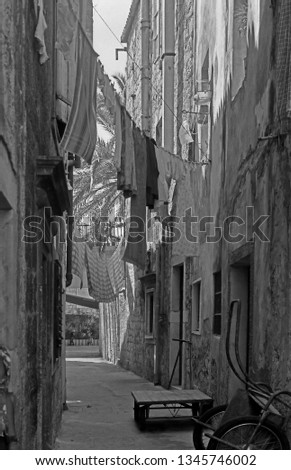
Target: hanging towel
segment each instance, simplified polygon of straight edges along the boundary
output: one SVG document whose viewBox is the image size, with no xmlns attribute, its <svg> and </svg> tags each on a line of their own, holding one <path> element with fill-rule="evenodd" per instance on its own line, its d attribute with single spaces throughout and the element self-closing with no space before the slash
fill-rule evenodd
<svg viewBox="0 0 291 470">
<path fill-rule="evenodd" d="M 89 293 L 96 301 L 100 302 L 107 303 L 111 302 L 115 300 L 115 296 L 111 282 L 109 277 L 107 265 L 107 260 L 106 256 L 102 256 L 100 255 L 97 247 L 90 248 L 87 243 L 85 253 L 88 283 L 88 289 Z"/>
<path fill-rule="evenodd" d="M 68 123 L 67 125 L 60 145 L 62 149 L 77 155 L 82 158 L 90 165 L 96 145 L 97 136 L 96 113 L 97 75 L 97 55 L 85 34 L 78 23 L 77 42 L 77 64 L 76 81 L 73 101 Z"/>
<path fill-rule="evenodd" d="M 198 237 L 198 224 L 192 223 L 191 227 L 186 224 L 184 218 L 187 214 L 187 210 L 192 209 L 192 215 L 194 215 L 194 197 L 192 185 L 191 171 L 188 171 L 185 175 L 185 177 L 180 179 L 177 183 L 173 200 L 173 215 L 179 217 L 179 222 L 175 224 L 176 230 L 178 230 L 180 235 L 179 240 L 174 240 L 172 243 L 172 256 L 186 257 L 189 256 L 197 256 L 199 248 L 199 239 L 195 240 L 188 236 L 187 231 L 190 227 L 189 235 L 194 237 Z"/>
<path fill-rule="evenodd" d="M 154 209 L 154 201 L 159 198 L 158 191 L 158 178 L 159 174 L 155 150 L 155 144 L 153 139 L 146 137 L 147 160 L 146 183 L 146 204 L 150 209 Z"/>
<path fill-rule="evenodd" d="M 85 243 L 83 242 L 75 242 L 77 241 L 73 242 L 72 253 L 72 273 L 79 277 L 81 281 L 81 287 L 82 289 L 83 281 L 83 276 L 85 265 Z"/>
<path fill-rule="evenodd" d="M 109 257 L 107 262 L 108 268 L 108 272 L 115 296 L 125 288 L 125 283 L 124 268 L 123 263 L 121 259 L 122 257 L 122 253 L 124 249 L 123 244 L 123 240 L 121 240 L 118 245 L 116 249 L 110 258 Z"/>
<path fill-rule="evenodd" d="M 121 106 L 121 132 L 122 136 L 121 153 L 120 170 L 117 176 L 117 189 L 123 191 L 125 197 L 130 197 L 137 192 L 136 175 L 133 134 L 133 124 L 131 119 L 129 115 L 123 106 Z"/>
<path fill-rule="evenodd" d="M 125 251 L 123 256 L 123 260 L 144 269 L 146 264 L 146 183 L 145 176 L 147 173 L 147 148 L 146 139 L 138 128 L 134 127 L 133 131 L 135 158 L 137 187 L 138 189 L 137 194 L 132 196 L 131 201 L 131 224 L 129 228 L 129 232 Z M 139 240 L 137 244 L 136 232 L 139 231 Z M 133 228 L 132 223 L 136 225 L 137 226 Z"/>
<path fill-rule="evenodd" d="M 44 35 L 45 31 L 47 28 L 47 24 L 45 19 L 44 14 L 43 0 L 38 0 L 38 6 L 39 10 L 38 21 L 34 36 L 37 40 L 38 44 L 38 51 L 40 56 L 39 61 L 41 65 L 45 63 L 49 58 L 46 48 Z"/>
<path fill-rule="evenodd" d="M 169 191 L 171 180 L 171 167 L 170 162 L 171 156 L 166 150 L 162 148 L 156 147 L 156 155 L 159 174 L 158 179 L 158 189 L 159 197 L 157 201 L 155 201 L 155 209 L 158 213 L 161 218 L 163 219 L 168 216 Z"/>
</svg>

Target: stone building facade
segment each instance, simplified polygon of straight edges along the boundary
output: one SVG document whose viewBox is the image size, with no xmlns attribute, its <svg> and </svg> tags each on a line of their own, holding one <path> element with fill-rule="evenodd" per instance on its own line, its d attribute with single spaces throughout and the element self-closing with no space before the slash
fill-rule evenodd
<svg viewBox="0 0 291 470">
<path fill-rule="evenodd" d="M 161 243 L 157 249 L 155 292 L 155 333 L 152 339 L 151 359 L 145 364 L 146 346 L 143 280 L 136 279 L 136 303 L 141 306 L 132 315 L 124 338 L 122 364 L 129 368 L 166 386 L 176 357 L 177 345 L 171 340 L 178 337 L 186 340 L 182 347 L 182 358 L 178 363 L 173 384 L 186 388 L 197 386 L 221 403 L 229 399 L 238 385 L 227 363 L 225 348 L 229 306 L 232 299 L 241 299 L 240 352 L 244 366 L 251 376 L 274 387 L 290 387 L 291 374 L 290 361 L 290 170 L 291 95 L 290 84 L 291 13 L 288 1 L 242 0 L 217 1 L 211 0 L 159 1 L 133 0 L 122 38 L 128 53 L 126 106 L 134 121 L 154 138 L 160 146 L 177 155 L 185 162 L 187 170 L 182 180 L 176 182 L 171 216 L 185 217 L 182 226 L 184 231 L 179 241 L 171 244 Z M 128 352 L 128 338 L 141 352 L 134 359 Z M 193 142 L 187 144 L 179 137 L 184 129 L 190 131 Z M 144 127 L 143 93 L 148 95 L 147 123 Z M 150 36 L 150 51 L 145 50 L 143 40 L 145 33 Z M 184 240 L 187 229 L 193 241 Z M 145 67 L 150 78 L 145 78 Z"/>
<path fill-rule="evenodd" d="M 64 291 L 66 284 L 67 264 L 65 215 L 71 208 L 63 155 L 60 153 L 58 132 L 62 129 L 58 126 L 56 98 L 61 79 L 60 70 L 58 76 L 56 48 L 57 2 L 49 0 L 25 2 L 17 1 L 1 1 L 0 10 L 0 211 L 0 348 L 9 359 L 6 363 L 1 355 L 0 413 L 1 422 L 7 420 L 6 431 L 11 441 L 10 448 L 25 449 L 52 449 L 60 421 L 65 395 L 65 369 L 63 339 L 65 304 Z M 44 40 L 49 60 L 39 61 L 46 56 L 35 35 L 40 13 L 44 15 L 47 27 L 44 32 Z M 3 415 L 3 405 L 8 404 L 8 417 Z M 91 7 L 91 32 L 92 28 L 92 11 Z M 44 217 L 44 207 L 48 210 Z M 63 77 L 68 85 L 67 77 Z"/>
</svg>

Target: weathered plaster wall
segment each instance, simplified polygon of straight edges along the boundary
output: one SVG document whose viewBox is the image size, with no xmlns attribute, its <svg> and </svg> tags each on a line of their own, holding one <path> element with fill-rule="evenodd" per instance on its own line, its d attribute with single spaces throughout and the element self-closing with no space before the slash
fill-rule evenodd
<svg viewBox="0 0 291 470">
<path fill-rule="evenodd" d="M 0 48 L 0 124 L 0 141 L 1 155 L 0 164 L 1 204 L 0 229 L 1 280 L 0 303 L 0 344 L 8 348 L 11 358 L 11 369 L 10 390 L 14 397 L 15 413 L 16 443 L 11 445 L 20 449 L 51 448 L 61 417 L 63 399 L 62 388 L 62 372 L 59 359 L 53 364 L 52 353 L 52 312 L 53 300 L 51 291 L 46 291 L 45 279 L 41 277 L 42 259 L 42 243 L 31 245 L 22 243 L 23 229 L 22 224 L 26 216 L 39 215 L 36 203 L 36 160 L 39 155 L 56 156 L 56 149 L 52 139 L 51 122 L 54 96 L 52 83 L 53 77 L 53 60 L 54 42 L 52 26 L 54 2 L 45 1 L 45 15 L 48 27 L 45 33 L 45 40 L 50 61 L 40 65 L 34 34 L 37 22 L 37 17 L 34 2 L 6 1 L 0 5 L 0 27 L 1 31 Z M 40 301 L 43 292 L 49 292 L 46 298 L 47 310 L 43 311 L 43 306 Z M 53 249 L 48 248 L 50 262 L 53 263 Z M 47 278 L 53 283 L 52 272 L 47 272 Z"/>
<path fill-rule="evenodd" d="M 288 251 L 290 209 L 289 205 L 290 175 L 287 159 L 290 150 L 288 138 L 281 141 L 259 141 L 258 138 L 270 133 L 275 128 L 274 81 L 274 70 L 272 70 L 273 26 L 274 13 L 267 2 L 260 2 L 260 8 L 251 8 L 249 14 L 248 54 L 245 77 L 234 100 L 231 94 L 231 78 L 233 71 L 233 3 L 229 1 L 229 11 L 219 2 L 198 2 L 197 55 L 195 59 L 189 45 L 195 34 L 195 25 L 191 18 L 191 2 L 183 2 L 183 8 L 176 12 L 176 45 L 175 112 L 181 120 L 181 109 L 190 109 L 195 77 L 190 66 L 195 68 L 197 77 L 209 46 L 209 74 L 213 79 L 212 121 L 210 158 L 212 163 L 203 170 L 199 165 L 191 169 L 191 187 L 193 194 L 192 211 L 199 218 L 209 215 L 214 217 L 216 226 L 223 226 L 224 219 L 232 214 L 245 219 L 246 206 L 254 206 L 255 216 L 270 214 L 270 224 L 265 228 L 270 235 L 270 243 L 262 243 L 256 240 L 253 247 L 251 309 L 250 343 L 250 367 L 255 376 L 273 384 L 286 385 L 290 379 L 288 356 L 290 348 L 288 335 L 289 323 L 288 305 L 290 295 L 288 289 L 290 266 Z M 184 323 L 184 339 L 192 339 L 192 376 L 194 384 L 212 395 L 217 402 L 227 401 L 229 371 L 225 354 L 225 336 L 228 306 L 231 299 L 230 287 L 231 283 L 230 268 L 233 258 L 232 254 L 244 249 L 247 240 L 233 244 L 223 241 L 212 244 L 206 243 L 205 233 L 200 236 L 199 255 L 186 264 Z M 222 303 L 223 319 L 222 336 L 215 336 L 212 332 L 213 310 L 213 273 L 222 269 Z M 201 335 L 191 335 L 191 285 L 193 281 L 202 278 L 201 296 L 202 316 Z M 184 361 L 184 386 L 189 386 L 189 357 L 185 352 Z M 166 334 L 162 339 L 162 364 L 166 356 L 169 339 Z M 187 147 L 181 148 L 176 137 L 176 150 L 186 157 Z M 166 288 L 164 306 L 171 292 Z M 272 333 L 277 321 L 280 325 L 275 334 Z"/>
<path fill-rule="evenodd" d="M 145 314 L 145 302 L 144 291 L 138 277 L 142 276 L 142 271 L 136 269 L 134 266 L 127 264 L 127 278 L 126 282 L 127 288 L 126 292 L 127 298 L 127 306 L 123 311 L 120 318 L 121 322 L 120 357 L 120 365 L 149 380 L 154 380 L 153 347 L 153 340 L 146 339 Z"/>
<path fill-rule="evenodd" d="M 270 215 L 269 223 L 264 226 L 271 243 L 263 243 L 255 238 L 252 250 L 253 266 L 250 315 L 249 350 L 250 371 L 259 380 L 263 380 L 275 386 L 287 386 L 290 380 L 290 371 L 288 361 L 290 346 L 290 316 L 288 312 L 290 259 L 288 254 L 290 215 L 290 169 L 287 156 L 290 152 L 290 139 L 259 141 L 258 137 L 271 133 L 275 129 L 274 116 L 274 75 L 271 62 L 272 49 L 273 11 L 266 2 L 261 2 L 261 29 L 248 37 L 248 54 L 245 79 L 235 99 L 228 94 L 212 129 L 212 147 L 209 194 L 197 194 L 195 208 L 201 214 L 201 209 L 208 206 L 209 214 L 215 216 L 217 225 L 221 226 L 225 217 L 232 215 L 240 216 L 245 220 L 246 206 L 254 206 L 255 218 L 265 214 Z M 229 369 L 225 357 L 224 348 L 228 306 L 231 299 L 230 286 L 230 265 L 233 259 L 232 254 L 243 248 L 248 240 L 244 239 L 241 243 L 230 244 L 225 241 L 221 244 L 211 245 L 200 244 L 200 254 L 199 267 L 193 277 L 203 278 L 202 295 L 202 311 L 203 323 L 201 337 L 193 337 L 193 373 L 198 385 L 212 393 L 215 399 L 220 403 L 227 398 Z M 222 305 L 223 317 L 222 337 L 212 336 L 213 292 L 212 274 L 221 267 L 222 271 L 223 293 Z M 198 180 L 194 186 L 199 187 Z"/>
<path fill-rule="evenodd" d="M 242 45 L 234 41 L 234 1 L 225 2 L 211 0 L 192 2 L 187 0 L 177 4 L 176 14 L 175 71 L 175 151 L 183 158 L 187 157 L 188 148 L 179 144 L 178 134 L 183 118 L 182 109 L 193 111 L 193 95 L 195 88 L 195 80 L 199 79 L 206 52 L 209 47 L 209 76 L 214 90 L 211 107 L 210 164 L 204 167 L 193 165 L 190 171 L 193 213 L 199 220 L 204 216 L 213 216 L 217 227 L 223 227 L 225 218 L 234 215 L 246 219 L 246 206 L 254 206 L 255 219 L 264 214 L 271 215 L 264 228 L 271 242 L 263 243 L 254 237 L 254 241 L 245 238 L 237 244 L 222 239 L 214 243 L 206 243 L 206 234 L 213 233 L 214 227 L 207 226 L 200 235 L 198 251 L 194 253 L 185 252 L 173 258 L 171 248 L 163 246 L 160 260 L 161 278 L 158 279 L 160 296 L 157 340 L 158 374 L 162 384 L 166 386 L 169 378 L 169 313 L 171 309 L 171 271 L 174 264 L 185 261 L 184 338 L 192 341 L 192 384 L 189 375 L 190 362 L 188 352 L 184 356 L 183 384 L 186 388 L 194 384 L 214 397 L 216 402 L 222 403 L 229 399 L 229 387 L 230 375 L 225 353 L 225 341 L 228 309 L 232 296 L 231 265 L 247 255 L 250 259 L 250 314 L 248 351 L 250 372 L 258 380 L 264 380 L 277 387 L 290 385 L 290 287 L 290 136 L 263 140 L 258 139 L 277 132 L 276 113 L 276 94 L 282 85 L 277 79 L 275 53 L 278 48 L 276 20 L 281 1 L 274 10 L 269 1 L 249 2 L 246 59 L 237 55 L 237 48 L 244 54 Z M 214 290 L 213 273 L 222 270 L 222 335 L 213 335 Z M 192 334 L 191 315 L 191 284 L 201 278 L 201 334 Z M 139 326 L 137 310 L 129 323 L 129 338 L 133 345 Z M 153 138 L 156 123 L 160 115 L 159 102 L 152 98 L 152 132 Z M 161 83 L 161 77 L 153 63 L 153 85 L 157 90 Z M 236 76 L 236 66 L 240 61 L 240 77 Z M 128 356 L 128 368 L 134 361 L 133 356 Z M 197 24 L 194 19 L 195 3 L 197 7 Z M 137 117 L 140 110 L 137 106 L 134 112 Z M 188 191 L 182 198 L 187 199 Z"/>
</svg>

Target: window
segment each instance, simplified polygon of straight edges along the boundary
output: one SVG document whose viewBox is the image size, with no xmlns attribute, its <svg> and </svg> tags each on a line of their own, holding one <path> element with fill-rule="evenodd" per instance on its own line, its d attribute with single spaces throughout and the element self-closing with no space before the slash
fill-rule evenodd
<svg viewBox="0 0 291 470">
<path fill-rule="evenodd" d="M 153 32 L 152 30 L 153 38 L 153 60 L 155 61 L 160 57 L 161 39 L 161 30 L 162 32 L 161 23 L 162 16 L 161 13 L 161 1 L 159 0 L 153 0 L 152 4 L 153 8 L 152 12 L 153 24 Z"/>
<path fill-rule="evenodd" d="M 153 337 L 154 335 L 154 290 L 153 288 L 151 289 L 147 289 L 145 295 L 145 307 L 146 319 L 145 317 L 146 325 L 146 329 L 145 333 L 147 337 Z"/>
<path fill-rule="evenodd" d="M 213 328 L 213 334 L 217 335 L 221 335 L 221 331 L 222 305 L 222 290 L 221 271 L 214 274 L 214 307 Z"/>
<path fill-rule="evenodd" d="M 192 285 L 192 333 L 200 333 L 201 327 L 201 281 L 199 280 L 200 281 L 195 281 Z"/>
</svg>

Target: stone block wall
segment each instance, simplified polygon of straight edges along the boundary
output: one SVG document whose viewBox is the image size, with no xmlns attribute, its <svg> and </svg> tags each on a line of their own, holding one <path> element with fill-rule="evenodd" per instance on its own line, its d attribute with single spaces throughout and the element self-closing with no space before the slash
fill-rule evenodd
<svg viewBox="0 0 291 470">
<path fill-rule="evenodd" d="M 249 373 L 257 380 L 264 380 L 277 387 L 290 385 L 290 290 L 288 286 L 290 269 L 290 164 L 288 158 L 290 154 L 290 134 L 285 132 L 277 138 L 272 137 L 283 127 L 277 121 L 277 108 L 281 101 L 282 74 L 278 73 L 280 61 L 276 63 L 276 53 L 280 58 L 284 49 L 283 38 L 288 39 L 289 9 L 285 19 L 286 35 L 277 28 L 288 1 L 272 2 L 272 8 L 265 2 L 249 2 L 247 37 L 247 58 L 240 57 L 240 68 L 243 60 L 244 74 L 240 78 L 234 92 L 233 83 L 236 64 L 234 30 L 235 2 L 210 1 L 178 2 L 176 7 L 174 108 L 175 122 L 175 153 L 186 159 L 189 147 L 180 145 L 178 134 L 183 118 L 182 110 L 195 112 L 194 95 L 207 51 L 209 51 L 209 78 L 212 89 L 212 101 L 209 108 L 210 116 L 209 163 L 203 167 L 195 164 L 191 169 L 192 211 L 200 219 L 205 216 L 213 217 L 213 224 L 206 227 L 200 235 L 197 256 L 188 255 L 183 258 L 185 279 L 183 334 L 192 342 L 192 357 L 186 352 L 183 359 L 183 387 L 195 385 L 213 396 L 215 402 L 222 403 L 230 398 L 232 380 L 225 352 L 225 340 L 229 305 L 234 295 L 233 270 L 247 263 L 250 274 L 249 303 L 249 323 L 247 329 L 247 349 Z M 159 305 L 159 329 L 157 335 L 158 374 L 163 385 L 167 384 L 169 373 L 169 319 L 171 291 L 171 272 L 174 262 L 170 248 L 164 246 L 160 252 Z M 135 343 L 141 339 L 141 324 L 138 308 L 129 319 L 123 349 L 129 369 L 146 358 L 140 352 L 140 345 Z M 223 221 L 232 215 L 243 218 L 243 239 L 235 242 L 223 236 L 214 243 L 207 243 L 207 235 L 212 234 L 215 227 L 226 228 Z M 162 107 L 155 90 L 162 90 L 162 76 L 157 62 L 152 64 L 152 116 L 151 125 L 153 138 Z M 213 334 L 214 293 L 214 274 L 219 270 L 222 274 L 222 334 Z M 192 305 L 191 285 L 196 279 L 201 279 L 201 334 L 193 334 L 191 321 Z M 256 235 L 249 236 L 247 231 L 252 222 L 245 219 L 247 206 L 253 206 L 255 220 L 262 215 L 269 215 L 269 219 L 263 226 L 270 241 L 261 242 Z M 138 78 L 127 69 L 129 90 Z M 141 111 L 137 104 L 132 117 L 138 121 Z M 192 127 L 193 118 L 190 112 L 186 117 Z M 140 292 L 136 290 L 136 304 L 140 303 Z"/>
<path fill-rule="evenodd" d="M 52 131 L 52 123 L 55 95 L 53 83 L 54 75 L 54 23 L 56 2 L 44 0 L 45 16 L 48 27 L 44 36 L 49 60 L 41 66 L 34 36 L 37 23 L 37 2 L 24 2 L 16 0 L 0 2 L 0 153 L 0 252 L 1 260 L 0 277 L 1 281 L 0 296 L 0 345 L 7 348 L 11 358 L 11 375 L 9 389 L 13 396 L 15 411 L 15 432 L 17 440 L 11 447 L 22 449 L 48 449 L 52 447 L 60 421 L 64 399 L 64 369 L 61 355 L 56 359 L 53 353 L 54 281 L 53 268 L 55 258 L 64 266 L 66 261 L 65 247 L 41 243 L 29 244 L 23 242 L 23 222 L 26 216 L 43 216 L 37 204 L 37 160 L 38 156 L 55 157 L 58 153 Z M 46 259 L 47 270 L 43 267 Z"/>
<path fill-rule="evenodd" d="M 135 21 L 131 30 L 127 45 L 128 45 L 128 58 L 126 68 L 126 77 L 130 76 L 132 78 L 126 84 L 126 108 L 136 123 L 137 126 L 141 128 L 141 102 L 142 98 L 141 93 L 141 71 L 142 63 L 141 40 L 141 11 L 139 7 L 137 12 Z"/>
</svg>

